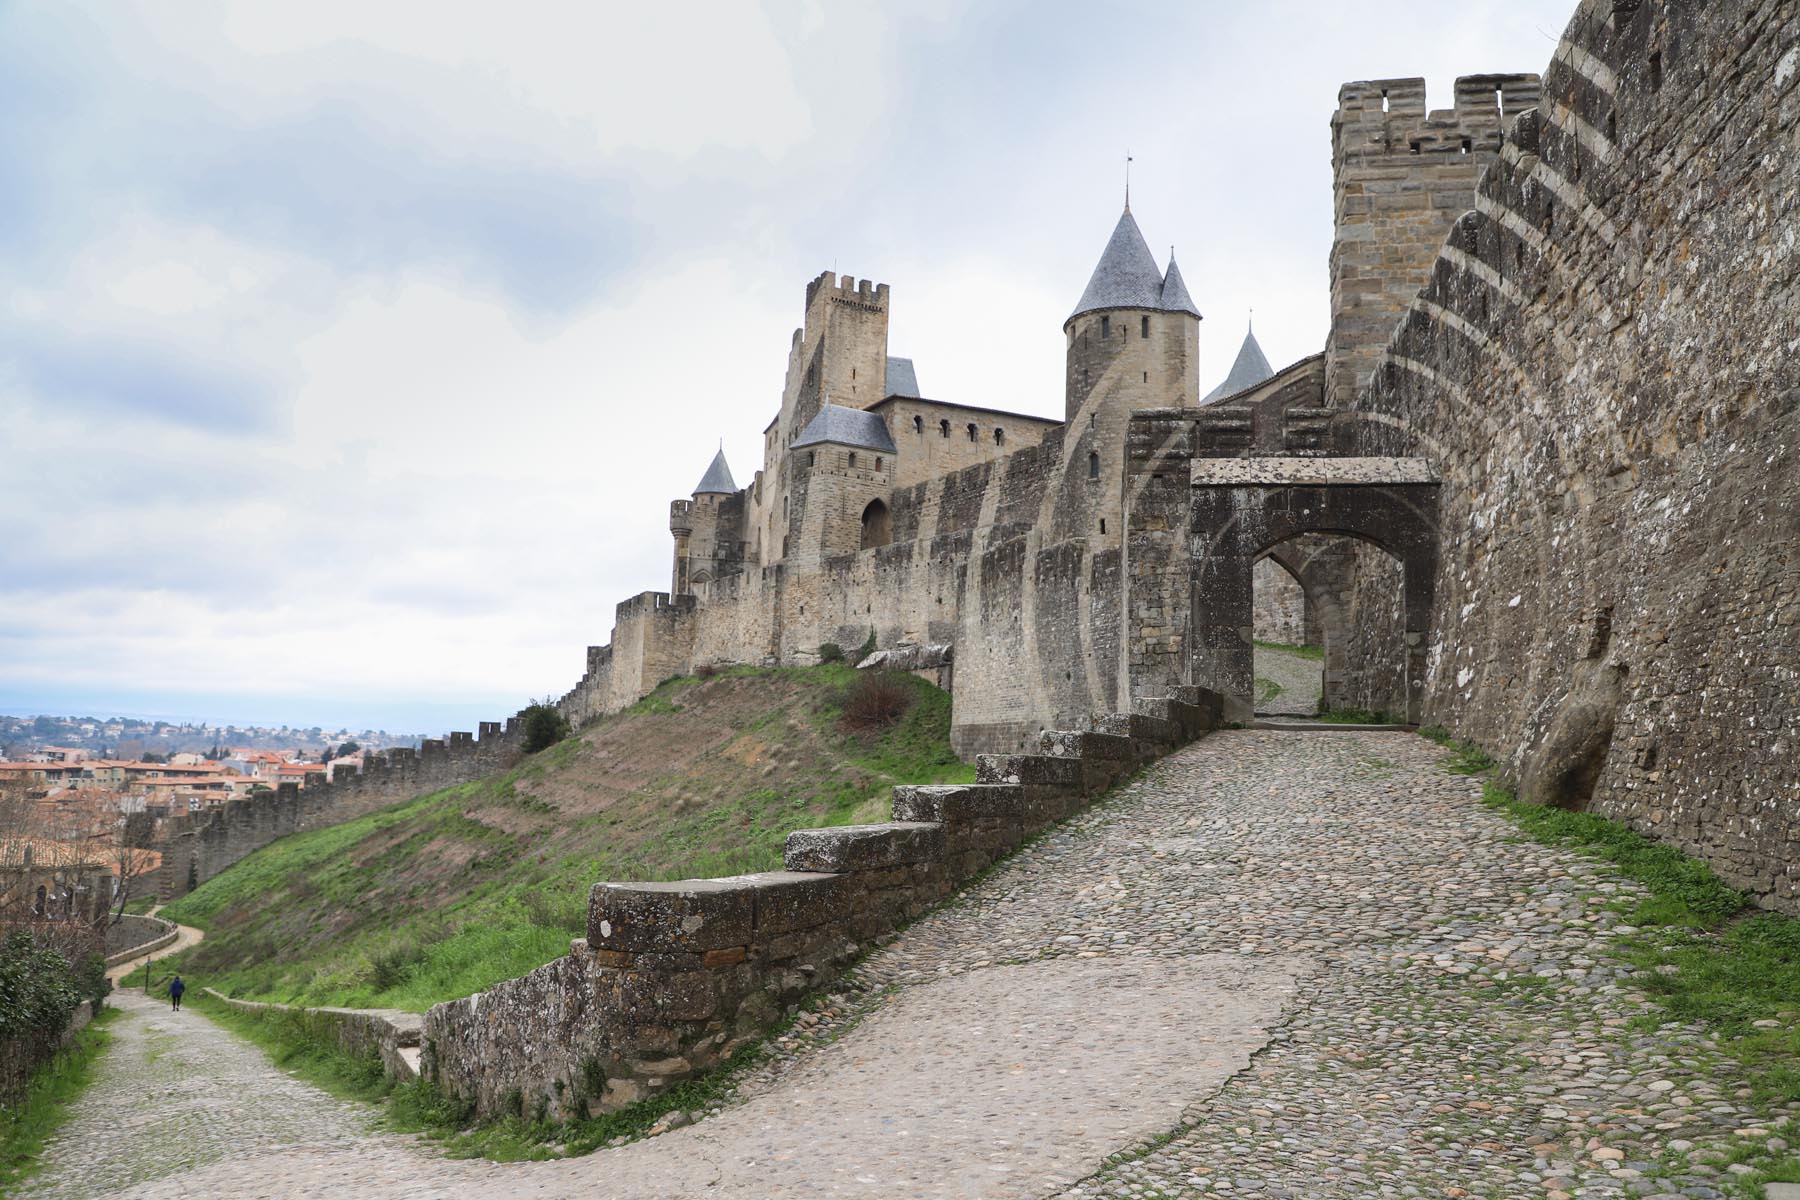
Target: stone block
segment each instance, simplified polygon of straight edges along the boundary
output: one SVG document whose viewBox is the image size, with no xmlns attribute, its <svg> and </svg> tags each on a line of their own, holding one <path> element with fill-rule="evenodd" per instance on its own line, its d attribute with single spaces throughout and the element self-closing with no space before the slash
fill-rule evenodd
<svg viewBox="0 0 1800 1200">
<path fill-rule="evenodd" d="M 752 938 L 756 888 L 738 879 L 676 881 L 669 883 L 598 883 L 590 892 L 587 939 L 592 949 L 634 952 L 656 951 L 698 953 L 748 943 Z"/>
<path fill-rule="evenodd" d="M 1011 754 L 999 755 L 986 754 L 977 756 L 977 782 L 1056 786 L 1078 791 L 1082 788 L 1084 780 L 1081 760 L 1043 755 Z"/>
<path fill-rule="evenodd" d="M 901 785 L 893 788 L 893 814 L 896 821 L 962 824 L 986 818 L 1022 818 L 1026 808 L 1025 788 L 1015 784 L 976 784 L 972 785 Z"/>
<path fill-rule="evenodd" d="M 845 876 L 809 871 L 774 871 L 739 877 L 753 887 L 755 892 L 754 933 L 758 942 L 771 937 L 819 927 L 840 919 L 847 910 L 850 889 Z"/>
<path fill-rule="evenodd" d="M 784 847 L 784 862 L 791 871 L 816 872 L 868 871 L 941 860 L 946 852 L 943 825 L 932 822 L 891 822 L 880 824 L 791 831 Z"/>
<path fill-rule="evenodd" d="M 1114 713 L 1100 716 L 1095 723 L 1099 732 L 1130 738 L 1160 752 L 1183 741 L 1184 737 L 1180 726 L 1167 718 L 1137 713 Z"/>
<path fill-rule="evenodd" d="M 1130 738 L 1101 732 L 1046 730 L 1039 734 L 1039 746 L 1043 753 L 1054 757 L 1087 759 L 1100 761 L 1127 762 L 1136 758 L 1136 751 Z"/>
</svg>

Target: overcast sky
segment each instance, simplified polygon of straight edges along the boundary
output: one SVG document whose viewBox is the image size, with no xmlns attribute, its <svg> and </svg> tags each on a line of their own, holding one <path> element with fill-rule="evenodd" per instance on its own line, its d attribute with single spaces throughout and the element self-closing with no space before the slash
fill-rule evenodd
<svg viewBox="0 0 1800 1200">
<path fill-rule="evenodd" d="M 1423 74 L 1439 107 L 1458 73 L 1543 69 L 1574 5 L 1568 0 L 1309 3 L 849 4 L 392 3 L 0 3 L 0 711 L 156 714 L 433 732 L 501 715 L 577 681 L 587 644 L 607 641 L 615 602 L 669 584 L 667 500 L 691 490 L 721 438 L 740 484 L 760 465 L 760 432 L 774 412 L 806 281 L 828 267 L 892 284 L 891 353 L 913 356 L 931 397 L 1060 416 L 1063 322 L 1118 217 L 1124 154 L 1133 154 L 1133 210 L 1160 259 L 1172 243 L 1202 313 L 1202 391 L 1224 377 L 1253 306 L 1259 339 L 1277 367 L 1323 348 L 1331 212 L 1328 121 L 1343 80 Z"/>
</svg>

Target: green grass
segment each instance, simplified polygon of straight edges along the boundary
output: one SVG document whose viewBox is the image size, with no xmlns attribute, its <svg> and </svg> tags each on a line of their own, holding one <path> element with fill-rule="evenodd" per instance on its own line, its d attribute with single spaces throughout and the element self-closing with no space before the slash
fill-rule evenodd
<svg viewBox="0 0 1800 1200">
<path fill-rule="evenodd" d="M 1257 640 L 1253 644 L 1259 648 L 1288 653 L 1307 659 L 1323 662 L 1324 654 L 1323 646 L 1298 645 Z"/>
<path fill-rule="evenodd" d="M 1255 677 L 1254 683 L 1256 703 L 1260 705 L 1271 701 L 1283 693 L 1285 689 L 1276 681 L 1262 677 Z"/>
<path fill-rule="evenodd" d="M 207 941 L 157 966 L 180 969 L 231 995 L 289 1003 L 422 1010 L 528 972 L 567 952 L 568 942 L 585 931 L 586 892 L 598 880 L 655 880 L 728 875 L 778 868 L 786 835 L 791 829 L 886 819 L 892 783 L 971 782 L 975 773 L 949 749 L 949 694 L 909 675 L 899 677 L 913 693 L 913 705 L 893 727 L 869 736 L 839 730 L 841 694 L 859 676 L 851 667 L 836 665 L 810 668 L 727 668 L 706 679 L 672 678 L 632 709 L 482 781 L 436 792 L 333 827 L 282 838 L 165 908 L 164 917 L 206 929 Z M 739 690 L 729 745 L 683 771 L 671 770 L 606 810 L 568 814 L 530 793 L 540 782 L 553 783 L 617 722 L 710 720 L 682 713 L 720 699 L 715 681 Z M 765 757 L 766 767 L 747 766 L 730 753 L 749 744 Z M 767 682 L 770 701 L 741 694 Z M 639 726 L 623 723 L 614 737 L 630 736 Z"/>
<path fill-rule="evenodd" d="M 1509 817 L 1530 839 L 1572 849 L 1609 862 L 1643 893 L 1615 904 L 1635 931 L 1615 940 L 1615 951 L 1636 969 L 1631 979 L 1661 1010 L 1640 1025 L 1671 1021 L 1702 1025 L 1737 1063 L 1755 1102 L 1781 1104 L 1800 1101 L 1800 946 L 1800 919 L 1755 908 L 1747 894 L 1730 887 L 1704 862 L 1600 815 L 1528 804 L 1492 777 L 1484 780 L 1483 803 Z M 1456 740 L 1439 727 L 1420 731 L 1453 751 L 1446 768 L 1469 775 L 1490 774 L 1496 761 L 1478 746 Z"/>
<path fill-rule="evenodd" d="M 108 1008 L 76 1034 L 71 1044 L 38 1070 L 29 1083 L 25 1096 L 15 1105 L 0 1106 L 0 1192 L 8 1192 L 36 1172 L 45 1142 L 72 1113 L 74 1102 L 95 1077 L 95 1064 L 112 1037 L 106 1026 L 117 1016 L 117 1010 Z"/>
</svg>

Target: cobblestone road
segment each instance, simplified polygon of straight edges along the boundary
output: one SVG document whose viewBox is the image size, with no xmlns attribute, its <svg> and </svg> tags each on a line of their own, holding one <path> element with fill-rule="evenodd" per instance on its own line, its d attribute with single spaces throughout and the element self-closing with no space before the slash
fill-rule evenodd
<svg viewBox="0 0 1800 1200">
<path fill-rule="evenodd" d="M 724 1110 L 689 1127 L 579 1160 L 510 1165 L 445 1161 L 407 1138 L 361 1132 L 362 1112 L 284 1079 L 223 1033 L 181 1029 L 198 1054 L 173 1075 L 148 1066 L 138 1026 L 165 1031 L 170 1019 L 142 1011 L 121 1023 L 107 1078 L 57 1145 L 46 1194 L 132 1196 L 684 1196 L 1155 1197 L 1238 1194 L 1275 1197 L 1712 1197 L 1730 1194 L 1722 1150 L 1772 1137 L 1698 1032 L 1627 1027 L 1644 1009 L 1605 946 L 1623 931 L 1605 903 L 1625 889 L 1604 866 L 1520 840 L 1510 824 L 1479 804 L 1477 783 L 1442 771 L 1440 749 L 1412 734 L 1230 731 L 1206 739 L 1051 834 L 872 957 L 825 1015 L 808 1020 Z M 184 1118 L 107 1133 L 112 1114 L 158 1110 Z"/>
<path fill-rule="evenodd" d="M 1255 708 L 1258 713 L 1270 715 L 1311 716 L 1316 715 L 1322 692 L 1322 661 L 1285 651 L 1256 646 L 1253 653 L 1253 670 L 1258 686 Z M 1264 699 L 1262 680 L 1280 685 L 1281 691 L 1270 698 Z"/>
</svg>

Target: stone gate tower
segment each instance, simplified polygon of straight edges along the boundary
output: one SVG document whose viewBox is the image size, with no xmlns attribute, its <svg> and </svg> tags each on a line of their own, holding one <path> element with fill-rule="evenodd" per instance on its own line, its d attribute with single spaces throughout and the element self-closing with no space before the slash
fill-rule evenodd
<svg viewBox="0 0 1800 1200">
<path fill-rule="evenodd" d="M 1426 280 L 1453 221 L 1476 205 L 1476 185 L 1483 171 L 1499 155 L 1503 134 L 1517 115 L 1539 103 L 1540 79 L 1537 74 L 1486 74 L 1457 78 L 1454 109 L 1427 111 L 1425 81 L 1421 77 L 1344 83 L 1332 122 L 1334 189 L 1334 240 L 1330 256 L 1331 326 L 1326 347 L 1325 399 L 1328 406 L 1343 407 L 1369 379 L 1399 318 Z"/>
</svg>

